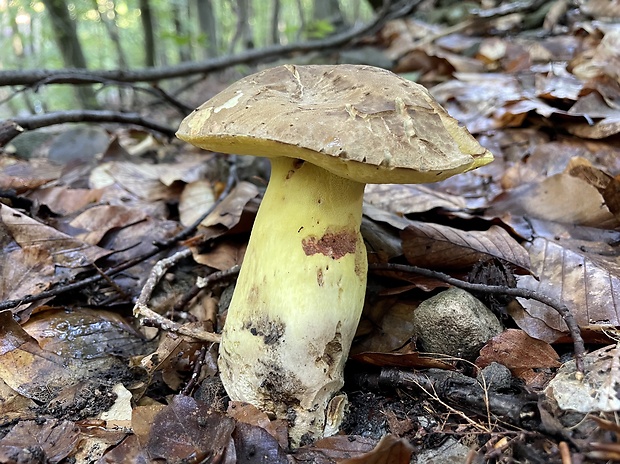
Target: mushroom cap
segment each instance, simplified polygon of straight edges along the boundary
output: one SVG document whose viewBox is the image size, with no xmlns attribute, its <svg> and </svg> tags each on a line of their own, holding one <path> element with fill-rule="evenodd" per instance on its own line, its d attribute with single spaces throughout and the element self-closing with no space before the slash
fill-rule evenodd
<svg viewBox="0 0 620 464">
<path fill-rule="evenodd" d="M 384 69 L 357 65 L 285 65 L 264 70 L 241 79 L 206 102 L 185 118 L 176 134 L 179 138 L 204 149 L 226 153 L 272 157 L 286 156 L 305 160 L 346 178 L 362 183 L 422 183 L 438 181 L 489 163 L 493 160 L 492 154 L 478 143 L 475 138 L 440 106 L 425 88 Z"/>
</svg>

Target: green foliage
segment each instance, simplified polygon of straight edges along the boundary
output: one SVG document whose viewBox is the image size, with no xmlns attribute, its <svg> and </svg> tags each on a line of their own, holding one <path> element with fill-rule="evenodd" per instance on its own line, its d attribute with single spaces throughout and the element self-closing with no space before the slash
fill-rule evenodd
<svg viewBox="0 0 620 464">
<path fill-rule="evenodd" d="M 305 31 L 307 37 L 311 39 L 322 39 L 328 36 L 333 33 L 335 29 L 333 24 L 326 20 L 314 20 L 308 24 Z"/>
</svg>

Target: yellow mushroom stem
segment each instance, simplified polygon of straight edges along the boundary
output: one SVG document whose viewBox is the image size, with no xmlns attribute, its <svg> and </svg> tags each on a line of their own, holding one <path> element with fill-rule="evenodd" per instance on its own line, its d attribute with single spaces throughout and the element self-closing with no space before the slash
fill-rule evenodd
<svg viewBox="0 0 620 464">
<path fill-rule="evenodd" d="M 252 403 L 262 410 L 288 420 L 291 427 L 289 434 L 293 446 L 323 436 L 328 404 L 343 385 L 343 368 L 360 318 L 366 289 L 367 265 L 366 251 L 360 231 L 364 184 L 337 176 L 308 162 L 286 158 L 273 158 L 271 177 L 256 218 L 223 331 L 219 362 L 223 384 L 231 399 Z"/>
</svg>

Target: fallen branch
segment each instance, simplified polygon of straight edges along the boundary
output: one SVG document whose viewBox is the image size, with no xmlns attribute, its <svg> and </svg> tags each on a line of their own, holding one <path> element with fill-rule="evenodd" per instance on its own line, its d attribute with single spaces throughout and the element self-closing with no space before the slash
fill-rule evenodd
<svg viewBox="0 0 620 464">
<path fill-rule="evenodd" d="M 379 264 L 369 265 L 370 269 L 377 270 L 382 270 L 395 271 L 418 274 L 423 276 L 437 279 L 464 290 L 494 294 L 510 295 L 509 296 L 535 300 L 545 304 L 552 308 L 560 314 L 567 326 L 570 334 L 573 340 L 576 366 L 577 372 L 583 375 L 584 367 L 585 345 L 578 325 L 573 315 L 566 305 L 555 299 L 539 292 L 533 290 L 522 288 L 516 288 L 505 286 L 491 286 L 483 284 L 476 284 L 460 280 L 443 273 L 414 266 L 388 263 L 389 264 Z"/>
<path fill-rule="evenodd" d="M 352 378 L 358 386 L 365 389 L 370 388 L 376 391 L 385 392 L 385 388 L 396 389 L 410 389 L 419 390 L 438 401 L 447 408 L 462 417 L 474 427 L 481 428 L 479 424 L 468 417 L 461 411 L 450 407 L 447 403 L 454 404 L 482 416 L 491 415 L 515 426 L 532 428 L 533 423 L 540 424 L 540 418 L 537 409 L 538 395 L 524 391 L 504 393 L 489 388 L 482 385 L 475 379 L 455 371 L 448 371 L 434 368 L 418 372 L 393 368 L 383 368 L 380 372 L 358 373 Z M 490 422 L 483 431 L 490 434 L 491 423 Z"/>
<path fill-rule="evenodd" d="M 14 138 L 26 130 L 32 130 L 53 125 L 68 123 L 87 122 L 132 124 L 144 127 L 148 129 L 156 131 L 170 138 L 174 137 L 176 130 L 169 127 L 161 125 L 153 121 L 144 118 L 138 114 L 99 110 L 69 110 L 43 114 L 14 118 L 0 123 L 0 147 L 4 146 Z"/>
</svg>

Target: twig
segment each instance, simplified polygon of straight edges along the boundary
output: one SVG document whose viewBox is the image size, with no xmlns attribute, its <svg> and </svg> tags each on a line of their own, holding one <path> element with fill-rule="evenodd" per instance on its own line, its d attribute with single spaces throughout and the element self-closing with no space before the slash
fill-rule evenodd
<svg viewBox="0 0 620 464">
<path fill-rule="evenodd" d="M 584 364 L 585 348 L 583 339 L 581 335 L 580 329 L 573 315 L 566 305 L 555 299 L 539 292 L 533 290 L 522 288 L 516 288 L 504 286 L 492 286 L 467 282 L 452 277 L 444 273 L 439 272 L 414 266 L 388 263 L 389 264 L 379 264 L 369 265 L 370 269 L 379 270 L 397 271 L 418 274 L 423 276 L 437 279 L 459 288 L 472 291 L 495 294 L 502 294 L 527 299 L 532 299 L 548 305 L 560 314 L 567 326 L 573 341 L 575 356 L 576 368 L 581 377 L 584 371 Z"/>
<path fill-rule="evenodd" d="M 154 249 L 106 271 L 104 275 L 113 276 L 146 260 L 156 255 L 156 254 L 193 234 L 202 220 L 212 212 L 228 195 L 232 189 L 236 181 L 236 166 L 234 157 L 229 157 L 230 165 L 228 178 L 226 186 L 218 198 L 204 214 L 201 219 L 181 231 L 170 239 L 160 242 L 154 242 Z M 33 295 L 28 295 L 19 299 L 7 300 L 0 302 L 0 310 L 4 310 L 14 308 L 21 305 L 75 291 L 82 289 L 92 284 L 97 282 L 103 278 L 102 274 L 98 274 L 74 283 L 56 287 L 56 288 Z"/>
<path fill-rule="evenodd" d="M 191 250 L 186 248 L 169 257 L 159 260 L 153 268 L 149 277 L 146 282 L 134 307 L 133 312 L 134 316 L 139 320 L 142 325 L 155 326 L 165 331 L 186 335 L 198 340 L 219 343 L 221 336 L 217 334 L 174 322 L 150 309 L 147 305 L 156 286 L 168 269 L 175 265 L 184 258 L 191 256 Z"/>
<path fill-rule="evenodd" d="M 130 124 L 141 126 L 158 132 L 170 138 L 174 136 L 175 130 L 144 118 L 140 114 L 100 110 L 69 110 L 16 118 L 0 122 L 0 147 L 4 146 L 11 140 L 25 130 L 31 130 L 58 124 L 73 122 L 100 122 Z"/>
<path fill-rule="evenodd" d="M 195 361 L 191 378 L 183 389 L 180 393 L 182 395 L 190 395 L 196 384 L 199 378 L 202 368 L 205 363 L 207 353 L 208 353 L 213 345 L 212 343 L 207 349 L 207 345 L 203 345 L 196 360 Z"/>
</svg>

